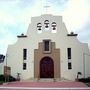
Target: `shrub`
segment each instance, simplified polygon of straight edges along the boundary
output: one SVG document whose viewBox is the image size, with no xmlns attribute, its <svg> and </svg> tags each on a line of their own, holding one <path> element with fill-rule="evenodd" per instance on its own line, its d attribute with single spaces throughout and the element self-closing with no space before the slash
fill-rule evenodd
<svg viewBox="0 0 90 90">
<path fill-rule="evenodd" d="M 0 81 L 0 85 L 4 83 L 4 81 Z"/>
<path fill-rule="evenodd" d="M 82 78 L 77 80 L 81 81 L 79 82 L 84 82 L 85 83 L 90 82 L 90 78 Z"/>
<path fill-rule="evenodd" d="M 4 75 L 0 75 L 0 81 L 5 81 L 5 76 Z"/>
<path fill-rule="evenodd" d="M 9 76 L 9 81 L 11 82 L 12 81 L 16 81 L 16 78 L 12 77 L 14 76 Z"/>
<path fill-rule="evenodd" d="M 0 81 L 6 81 L 4 80 L 11 82 L 12 81 L 16 81 L 16 77 L 15 79 L 14 77 L 10 75 L 5 77 L 4 75 L 0 75 Z"/>
</svg>

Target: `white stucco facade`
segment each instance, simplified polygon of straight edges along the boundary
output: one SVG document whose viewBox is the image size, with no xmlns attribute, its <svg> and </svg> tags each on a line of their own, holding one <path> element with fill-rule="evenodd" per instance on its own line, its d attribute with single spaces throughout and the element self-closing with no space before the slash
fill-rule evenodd
<svg viewBox="0 0 90 90">
<path fill-rule="evenodd" d="M 81 72 L 82 73 L 81 77 L 90 77 L 90 72 L 89 68 L 90 62 L 90 52 L 87 43 L 82 43 L 78 40 L 76 35 L 74 34 L 70 36 L 68 36 L 67 28 L 66 27 L 63 21 L 61 16 L 57 16 L 49 15 L 45 14 L 47 15 L 44 15 L 36 17 L 32 17 L 31 19 L 31 23 L 29 25 L 26 35 L 26 37 L 18 37 L 18 41 L 13 45 L 9 45 L 7 51 L 7 66 L 11 67 L 11 75 L 15 77 L 17 76 L 17 73 L 21 73 L 20 77 L 21 77 L 22 80 L 26 80 L 32 78 L 34 78 L 34 50 L 37 49 L 38 49 L 38 43 L 41 42 L 46 39 L 50 39 L 52 41 L 50 42 L 55 42 L 56 48 L 60 49 L 60 75 L 61 77 L 59 78 L 65 78 L 71 80 L 75 80 L 77 76 L 77 72 Z M 27 60 L 23 60 L 23 50 L 24 48 L 27 49 Z M 71 58 L 70 61 L 67 57 L 67 48 L 71 48 Z M 52 33 L 52 22 L 56 22 L 56 33 Z M 41 33 L 38 33 L 37 27 L 37 23 L 41 23 L 42 27 L 41 28 Z M 49 21 L 49 27 L 47 31 L 45 28 L 44 21 L 47 20 Z M 23 70 L 23 64 L 24 62 L 27 63 L 27 67 L 26 70 Z M 72 66 L 72 69 L 68 69 L 68 62 L 71 62 Z M 4 62 L 4 67 L 6 64 L 6 59 Z"/>
<path fill-rule="evenodd" d="M 0 74 L 3 74 L 3 63 L 0 63 Z"/>
</svg>

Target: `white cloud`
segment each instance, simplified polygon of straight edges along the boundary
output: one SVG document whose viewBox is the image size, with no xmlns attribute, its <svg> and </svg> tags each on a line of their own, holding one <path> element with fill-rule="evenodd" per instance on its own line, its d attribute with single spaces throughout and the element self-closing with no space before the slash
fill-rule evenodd
<svg viewBox="0 0 90 90">
<path fill-rule="evenodd" d="M 15 19 L 12 17 L 13 16 L 9 14 L 9 12 L 0 11 L 0 23 L 7 24 L 5 25 L 10 24 L 14 24 L 15 23 Z"/>
<path fill-rule="evenodd" d="M 0 33 L 3 34 L 3 38 L 0 39 L 0 53 L 1 53 L 5 54 L 7 49 L 8 45 L 14 44 L 16 42 L 17 38 L 15 37 L 14 36 L 14 35 L 6 30 L 1 30 Z"/>
<path fill-rule="evenodd" d="M 26 0 L 28 1 L 24 0 L 3 0 L 3 2 L 0 1 L 0 26 L 1 24 L 0 29 L 0 33 L 3 37 L 2 39 L 0 36 L 0 50 L 5 53 L 6 49 L 3 48 L 6 48 L 8 44 L 13 44 L 17 39 L 14 37 L 17 36 L 15 32 L 23 33 L 23 32 L 27 31 L 28 26 L 30 22 L 32 16 L 37 16 L 43 14 L 45 11 L 45 9 L 43 8 L 44 4 L 42 3 L 46 1 L 44 0 Z M 86 23 L 88 16 L 88 7 L 90 7 L 86 4 L 88 4 L 88 0 L 67 0 L 67 3 L 66 0 L 48 0 L 51 6 L 50 7 L 48 10 L 48 11 L 50 14 L 59 15 L 63 15 L 63 18 L 68 29 L 70 32 L 71 30 L 74 31 L 78 30 Z"/>
<path fill-rule="evenodd" d="M 64 12 L 63 14 L 64 20 L 66 23 L 67 27 L 69 31 L 74 30 L 72 31 L 77 30 L 84 25 L 88 18 L 88 1 L 86 0 L 69 0 L 67 8 Z"/>
</svg>

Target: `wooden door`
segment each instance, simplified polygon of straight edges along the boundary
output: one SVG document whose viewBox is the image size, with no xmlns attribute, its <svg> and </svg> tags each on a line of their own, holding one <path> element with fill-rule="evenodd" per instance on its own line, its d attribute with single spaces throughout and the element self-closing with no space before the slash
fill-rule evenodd
<svg viewBox="0 0 90 90">
<path fill-rule="evenodd" d="M 40 78 L 54 78 L 54 65 L 53 60 L 49 57 L 44 57 L 40 62 Z"/>
</svg>

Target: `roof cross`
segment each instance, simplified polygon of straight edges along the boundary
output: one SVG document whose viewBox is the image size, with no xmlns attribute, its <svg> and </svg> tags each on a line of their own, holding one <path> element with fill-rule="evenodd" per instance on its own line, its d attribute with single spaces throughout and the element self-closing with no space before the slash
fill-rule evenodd
<svg viewBox="0 0 90 90">
<path fill-rule="evenodd" d="M 45 5 L 44 6 L 46 15 L 48 12 L 48 8 L 50 7 L 49 2 L 50 1 L 45 0 Z"/>
</svg>

